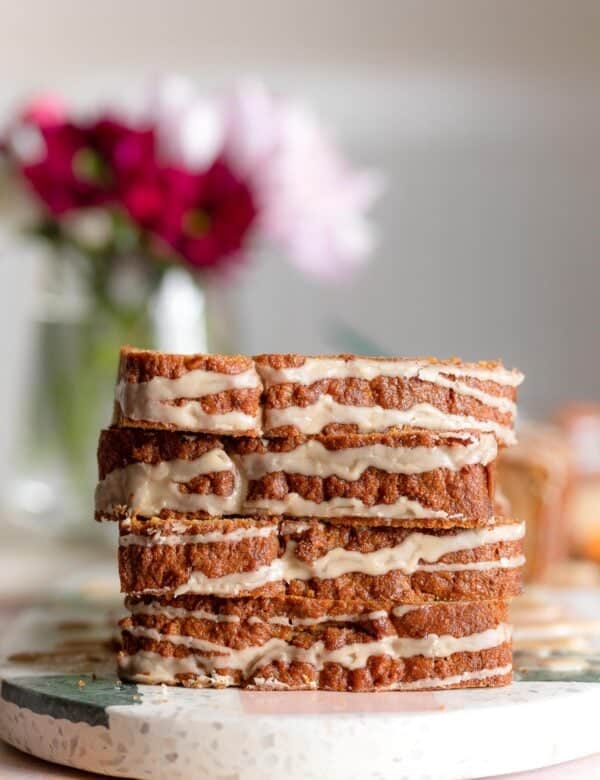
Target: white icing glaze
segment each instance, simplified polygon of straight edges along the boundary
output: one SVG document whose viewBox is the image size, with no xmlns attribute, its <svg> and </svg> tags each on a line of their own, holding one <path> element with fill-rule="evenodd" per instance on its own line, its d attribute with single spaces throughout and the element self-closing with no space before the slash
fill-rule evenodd
<svg viewBox="0 0 600 780">
<path fill-rule="evenodd" d="M 431 605 L 400 605 L 395 607 L 391 610 L 392 614 L 397 617 L 401 617 L 408 613 L 417 609 L 425 610 L 430 608 Z"/>
<path fill-rule="evenodd" d="M 311 626 L 329 622 L 347 622 L 351 623 L 372 620 L 388 619 L 388 613 L 384 610 L 379 610 L 374 612 L 358 614 L 345 614 L 335 615 L 325 614 L 321 616 L 313 618 L 292 618 L 281 616 L 277 616 L 270 618 L 267 622 L 271 624 L 287 626 Z"/>
<path fill-rule="evenodd" d="M 161 535 L 160 533 L 149 535 L 126 534 L 119 537 L 119 546 L 139 545 L 148 547 L 162 545 L 172 546 L 190 544 L 233 543 L 248 538 L 265 538 L 278 533 L 278 527 L 275 523 L 268 525 L 238 528 L 231 531 L 211 531 L 201 534 L 173 534 Z"/>
<path fill-rule="evenodd" d="M 464 443 L 442 446 L 397 447 L 378 444 L 332 450 L 316 440 L 310 440 L 287 452 L 252 453 L 241 457 L 243 469 L 249 480 L 255 480 L 269 473 L 283 471 L 289 473 L 326 478 L 333 475 L 348 481 L 357 481 L 367 468 L 372 467 L 391 473 L 416 474 L 441 468 L 457 471 L 468 465 L 475 464 L 487 465 L 497 457 L 497 443 L 494 435 L 485 433 Z"/>
<path fill-rule="evenodd" d="M 157 376 L 146 382 L 131 383 L 122 381 L 116 385 L 115 398 L 121 409 L 124 416 L 134 420 L 151 421 L 174 425 L 183 430 L 227 433 L 248 431 L 257 427 L 257 420 L 252 416 L 236 411 L 221 413 L 206 413 L 197 399 L 227 390 L 262 387 L 257 373 L 253 368 L 238 374 L 225 374 L 197 369 L 188 372 L 177 378 Z M 191 399 L 181 405 L 174 405 L 167 403 L 179 399 Z"/>
<path fill-rule="evenodd" d="M 501 677 L 508 675 L 512 672 L 512 665 L 507 665 L 503 667 L 488 668 L 475 671 L 467 671 L 457 675 L 453 675 L 443 678 L 424 678 L 409 682 L 394 683 L 386 689 L 391 691 L 396 690 L 420 690 L 434 688 L 442 688 L 461 684 L 471 681 L 479 681 L 491 678 L 496 676 Z"/>
<path fill-rule="evenodd" d="M 134 615 L 141 615 L 162 616 L 168 619 L 178 618 L 183 619 L 192 618 L 214 622 L 240 623 L 239 615 L 230 615 L 202 610 L 189 610 L 184 608 L 161 605 L 160 602 L 130 604 L 129 611 Z M 310 626 L 330 622 L 357 622 L 369 620 L 378 620 L 388 618 L 388 613 L 384 609 L 368 613 L 346 614 L 326 614 L 312 618 L 297 618 L 281 615 L 272 616 L 266 620 L 254 615 L 248 617 L 247 622 L 251 624 L 262 623 L 285 626 Z M 427 609 L 426 605 L 409 605 L 392 608 L 391 615 L 400 616 L 416 609 Z"/>
<path fill-rule="evenodd" d="M 389 504 L 379 504 L 368 506 L 358 499 L 338 497 L 318 503 L 304 498 L 295 493 L 289 493 L 284 499 L 280 500 L 265 498 L 245 502 L 243 507 L 244 513 L 253 514 L 287 515 L 303 517 L 372 517 L 388 519 L 459 518 L 463 515 L 450 515 L 442 510 L 434 510 L 404 496 L 400 496 L 396 502 Z"/>
<path fill-rule="evenodd" d="M 161 605 L 159 602 L 142 603 L 128 605 L 129 612 L 134 615 L 149 615 L 153 616 L 160 615 L 168 619 L 181 618 L 181 619 L 194 618 L 200 620 L 207 620 L 212 622 L 237 623 L 241 622 L 239 616 L 235 615 L 220 614 L 203 610 L 189 610 L 185 608 Z"/>
<path fill-rule="evenodd" d="M 286 565 L 286 555 L 269 564 L 248 572 L 238 572 L 216 577 L 209 577 L 199 571 L 193 571 L 187 582 L 176 589 L 173 595 L 178 596 L 188 594 L 221 596 L 225 597 L 238 596 L 273 582 L 311 579 L 308 567 L 303 567 L 295 558 L 291 567 Z M 445 563 L 419 564 L 415 572 L 436 572 L 487 571 L 520 568 L 525 564 L 525 558 L 522 554 L 514 557 L 466 563 Z M 142 592 L 156 594 L 170 593 L 170 589 L 166 588 L 161 590 L 149 589 Z"/>
<path fill-rule="evenodd" d="M 201 369 L 193 369 L 176 378 L 156 376 L 145 382 L 127 382 L 122 380 L 116 385 L 115 398 L 124 410 L 133 406 L 138 402 L 144 400 L 164 402 L 180 399 L 197 399 L 202 397 L 236 389 L 246 389 L 261 388 L 261 381 L 256 371 L 253 367 L 243 372 L 235 374 L 229 374 Z"/>
<path fill-rule="evenodd" d="M 272 677 L 267 678 L 256 676 L 253 680 L 253 684 L 247 688 L 252 689 L 257 689 L 266 688 L 270 690 L 290 690 L 291 686 Z M 315 681 L 311 681 L 302 686 L 301 690 L 316 690 L 317 685 Z"/>
<path fill-rule="evenodd" d="M 210 577 L 199 571 L 193 571 L 187 582 L 176 590 L 175 595 L 190 593 L 209 595 L 235 596 L 273 582 L 283 581 L 336 578 L 349 573 L 362 573 L 372 576 L 379 576 L 398 569 L 409 576 L 418 571 L 434 572 L 439 571 L 485 571 L 495 569 L 516 568 L 523 565 L 525 559 L 522 555 L 506 558 L 466 563 L 443 563 L 438 560 L 449 553 L 475 549 L 483 545 L 519 540 L 524 536 L 525 525 L 521 523 L 495 526 L 486 528 L 462 530 L 455 534 L 446 534 L 439 536 L 417 532 L 410 533 L 400 544 L 366 553 L 338 548 L 334 548 L 321 557 L 311 562 L 301 560 L 295 556 L 296 541 L 288 540 L 283 556 L 266 565 L 250 571 L 237 572 L 217 577 Z"/>
<path fill-rule="evenodd" d="M 195 659 L 189 662 L 189 657 L 182 659 L 166 659 L 156 653 L 140 652 L 132 656 L 127 656 L 120 661 L 120 667 L 128 679 L 139 683 L 158 684 L 162 682 L 176 683 L 175 675 L 179 673 L 191 673 L 197 675 L 196 682 L 198 686 L 222 687 L 233 684 L 233 677 L 215 674 L 206 675 L 200 671 Z M 488 668 L 475 671 L 467 671 L 460 674 L 441 678 L 422 678 L 411 682 L 399 683 L 378 690 L 403 691 L 445 688 L 471 681 L 479 681 L 497 677 L 504 677 L 512 672 L 512 664 L 502 667 Z M 266 689 L 289 690 L 290 686 L 272 677 L 255 676 L 249 689 Z M 316 690 L 318 685 L 314 679 L 302 686 L 302 690 Z M 154 670 L 153 664 L 160 664 L 160 678 Z"/>
<path fill-rule="evenodd" d="M 201 655 L 194 653 L 195 662 L 204 674 L 223 668 L 240 670 L 246 680 L 257 670 L 275 661 L 308 663 L 321 671 L 327 663 L 337 663 L 350 670 L 363 668 L 371 656 L 387 655 L 396 658 L 407 658 L 415 656 L 424 656 L 430 658 L 443 658 L 458 652 L 477 652 L 502 645 L 511 639 L 511 630 L 509 624 L 501 623 L 499 625 L 481 632 L 459 637 L 448 634 L 442 635 L 432 634 L 419 638 L 403 637 L 388 635 L 374 641 L 349 644 L 329 651 L 320 639 L 307 648 L 297 647 L 280 638 L 270 638 L 263 645 L 234 649 L 192 636 L 169 634 L 162 634 L 155 629 L 137 626 L 126 630 L 134 636 L 142 637 L 179 646 L 211 655 Z M 161 656 L 156 654 L 152 670 L 153 674 L 160 674 Z M 187 661 L 190 657 L 178 660 Z"/>
<path fill-rule="evenodd" d="M 455 379 L 451 379 L 435 367 L 428 366 L 420 370 L 418 377 L 420 379 L 454 391 L 454 392 L 464 396 L 471 397 L 486 405 L 499 410 L 504 413 L 510 413 L 513 417 L 516 413 L 516 406 L 515 402 L 508 398 L 501 396 L 494 395 Z"/>
<path fill-rule="evenodd" d="M 191 673 L 197 675 L 196 683 L 198 687 L 226 687 L 234 684 L 233 677 L 215 674 L 206 675 L 200 671 L 194 659 L 191 663 L 187 659 L 165 659 L 157 654 L 142 651 L 132 656 L 127 656 L 120 661 L 120 666 L 126 678 L 139 683 L 158 684 L 166 682 L 176 684 L 175 675 L 179 673 Z M 502 667 L 488 668 L 475 671 L 467 671 L 460 674 L 441 678 L 422 678 L 411 682 L 395 683 L 385 688 L 378 688 L 378 690 L 401 691 L 409 691 L 445 688 L 471 681 L 480 681 L 496 677 L 504 677 L 512 672 L 512 664 Z M 290 686 L 272 677 L 255 676 L 247 689 L 259 689 L 289 690 Z M 301 690 L 316 690 L 318 686 L 316 680 L 312 680 L 302 686 Z M 153 663 L 160 664 L 160 678 L 153 668 Z M 139 665 L 140 671 L 136 671 Z"/>
<path fill-rule="evenodd" d="M 486 368 L 482 366 L 461 366 L 450 364 L 432 364 L 424 360 L 412 360 L 408 359 L 390 360 L 359 357 L 348 361 L 338 357 L 324 358 L 314 358 L 308 357 L 301 366 L 276 369 L 266 364 L 257 365 L 257 369 L 266 386 L 284 383 L 295 383 L 308 385 L 323 379 L 338 379 L 357 378 L 369 381 L 379 376 L 408 378 L 417 377 L 432 382 L 441 374 L 493 382 L 499 385 L 516 387 L 522 382 L 523 376 L 520 372 L 507 370 L 503 368 Z"/>
<path fill-rule="evenodd" d="M 159 514 L 163 508 L 184 512 L 204 511 L 214 515 L 236 513 L 240 511 L 242 496 L 242 482 L 239 472 L 229 456 L 223 449 L 215 448 L 192 460 L 182 460 L 162 461 L 156 464 L 134 463 L 112 471 L 96 487 L 96 511 L 110 513 L 114 506 L 125 505 L 134 512 L 148 516 Z M 180 490 L 180 484 L 185 484 L 204 474 L 229 470 L 234 476 L 234 488 L 231 496 L 218 496 L 214 494 L 185 493 Z"/>
<path fill-rule="evenodd" d="M 506 569 L 519 568 L 523 566 L 525 562 L 525 556 L 519 555 L 514 557 L 468 563 L 463 564 L 459 563 L 447 563 L 425 564 L 419 566 L 419 571 L 431 572 L 442 571 L 454 572 L 463 571 L 487 571 L 497 569 Z"/>
<path fill-rule="evenodd" d="M 384 408 L 380 406 L 352 406 L 338 403 L 331 396 L 321 395 L 315 403 L 304 407 L 292 406 L 281 409 L 270 409 L 266 411 L 266 417 L 269 427 L 294 426 L 303 434 L 317 434 L 327 425 L 334 422 L 341 423 L 356 424 L 361 432 L 379 431 L 396 426 L 405 426 L 440 431 L 459 431 L 467 429 L 495 433 L 499 440 L 507 445 L 516 442 L 514 431 L 508 426 L 492 421 L 480 420 L 468 415 L 456 415 L 444 412 L 429 403 L 420 403 L 406 410 Z"/>
<path fill-rule="evenodd" d="M 246 432 L 257 428 L 258 422 L 256 418 L 241 412 L 233 411 L 222 413 L 206 413 L 200 403 L 192 400 L 180 405 L 172 405 L 154 401 L 140 401 L 128 409 L 122 407 L 124 415 L 130 419 L 154 422 L 173 426 L 182 431 L 214 433 L 226 435 Z"/>
<path fill-rule="evenodd" d="M 335 578 L 351 572 L 358 572 L 372 576 L 378 576 L 396 570 L 411 574 L 422 568 L 419 561 L 431 563 L 450 553 L 466 550 L 472 550 L 486 544 L 523 539 L 525 527 L 522 523 L 518 524 L 496 526 L 492 528 L 469 529 L 453 534 L 434 535 L 411 531 L 400 544 L 393 547 L 387 547 L 368 552 L 361 552 L 339 548 L 335 548 L 309 564 L 294 557 L 294 562 L 289 565 L 292 575 L 289 579 L 305 579 L 316 577 L 323 579 Z M 293 555 L 295 547 L 294 542 L 288 542 L 285 558 Z"/>
<path fill-rule="evenodd" d="M 178 587 L 174 592 L 175 596 L 187 594 L 210 595 L 229 597 L 236 596 L 263 586 L 271 582 L 276 582 L 282 579 L 282 572 L 281 557 L 272 563 L 250 571 L 237 572 L 216 577 L 210 577 L 199 571 L 192 571 L 186 583 Z M 143 592 L 152 593 L 170 593 L 170 589 L 166 588 L 161 590 L 148 590 Z"/>
</svg>

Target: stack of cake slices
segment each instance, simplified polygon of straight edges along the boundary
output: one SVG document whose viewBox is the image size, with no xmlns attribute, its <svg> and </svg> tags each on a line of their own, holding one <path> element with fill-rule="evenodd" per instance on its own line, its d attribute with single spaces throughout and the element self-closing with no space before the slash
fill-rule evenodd
<svg viewBox="0 0 600 780">
<path fill-rule="evenodd" d="M 506 685 L 511 679 L 511 634 L 507 619 L 508 600 L 521 591 L 524 524 L 500 513 L 494 502 L 494 470 L 499 448 L 514 442 L 515 395 L 523 375 L 494 363 L 356 357 L 175 355 L 124 348 L 121 353 L 113 425 L 100 435 L 96 518 L 117 521 L 119 528 L 119 570 L 127 608 L 119 666 L 121 678 L 138 682 L 280 690 L 321 689 L 344 691 L 407 690 Z"/>
</svg>

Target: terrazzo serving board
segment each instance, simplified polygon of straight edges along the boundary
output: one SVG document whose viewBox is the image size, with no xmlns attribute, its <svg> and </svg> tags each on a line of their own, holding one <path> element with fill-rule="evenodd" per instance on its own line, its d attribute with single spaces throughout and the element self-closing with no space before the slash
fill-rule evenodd
<svg viewBox="0 0 600 780">
<path fill-rule="evenodd" d="M 237 690 L 192 690 L 118 683 L 110 641 L 118 610 L 78 603 L 55 603 L 21 614 L 5 634 L 2 650 L 6 659 L 0 671 L 0 737 L 18 749 L 50 761 L 115 777 L 194 780 L 266 780 L 285 776 L 286 780 L 321 780 L 325 777 L 457 780 L 520 771 L 581 757 L 599 751 L 597 713 L 600 706 L 600 685 L 588 682 L 518 681 L 509 689 L 409 693 L 353 694 L 306 692 L 241 692 Z"/>
</svg>

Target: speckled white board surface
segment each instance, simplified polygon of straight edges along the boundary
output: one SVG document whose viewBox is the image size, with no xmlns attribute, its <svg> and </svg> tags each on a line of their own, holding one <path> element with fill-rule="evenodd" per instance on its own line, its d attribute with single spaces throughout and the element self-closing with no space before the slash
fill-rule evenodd
<svg viewBox="0 0 600 780">
<path fill-rule="evenodd" d="M 322 780 L 326 777 L 355 779 L 455 780 L 519 771 L 569 760 L 596 752 L 600 744 L 596 718 L 600 703 L 600 685 L 589 683 L 548 682 L 517 682 L 511 688 L 438 692 L 359 694 L 312 692 L 241 692 L 237 690 L 196 690 L 117 684 L 110 653 L 97 647 L 109 624 L 106 620 L 84 621 L 74 608 L 46 608 L 21 617 L 3 649 L 7 659 L 1 672 L 3 680 L 0 698 L 0 737 L 23 751 L 54 762 L 118 777 L 185 780 L 280 780 Z M 41 653 L 28 657 L 34 640 Z"/>
</svg>

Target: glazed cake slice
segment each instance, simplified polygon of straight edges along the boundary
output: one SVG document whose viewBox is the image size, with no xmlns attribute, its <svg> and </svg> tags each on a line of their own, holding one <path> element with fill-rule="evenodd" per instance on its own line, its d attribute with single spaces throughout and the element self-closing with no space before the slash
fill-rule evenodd
<svg viewBox="0 0 600 780">
<path fill-rule="evenodd" d="M 503 600 L 413 606 L 404 604 L 294 599 L 222 599 L 186 596 L 177 598 L 129 598 L 126 603 L 131 615 L 122 622 L 124 648 L 119 657 L 119 673 L 122 679 L 134 682 L 206 687 L 238 686 L 266 690 L 296 690 L 317 689 L 339 691 L 418 690 L 509 685 L 512 677 L 510 627 L 507 622 L 507 605 Z"/>
<path fill-rule="evenodd" d="M 264 413 L 263 432 L 265 436 L 350 432 L 370 433 L 407 426 L 442 431 L 473 430 L 493 432 L 502 444 L 511 444 L 514 440 L 513 424 L 516 412 L 516 388 L 524 378 L 520 372 L 506 370 L 500 362 L 464 363 L 458 360 L 441 361 L 430 358 L 411 359 L 362 357 L 351 355 L 308 357 L 296 354 L 266 354 L 255 357 L 256 366 L 264 385 Z"/>
<path fill-rule="evenodd" d="M 502 517 L 482 528 L 423 529 L 332 524 L 314 519 L 292 520 L 265 517 L 200 520 L 125 520 L 120 524 L 119 565 L 122 592 L 131 593 L 212 595 L 222 597 L 289 595 L 308 598 L 344 600 L 392 600 L 405 603 L 420 603 L 439 600 L 472 600 L 506 598 L 517 595 L 521 589 L 524 524 Z"/>
<path fill-rule="evenodd" d="M 141 429 L 111 428 L 101 432 L 98 447 L 99 480 L 95 496 L 96 520 L 114 520 L 131 515 L 169 517 L 184 514 L 188 517 L 206 517 L 217 515 L 239 514 L 243 499 L 243 487 L 240 472 L 218 437 L 207 435 L 193 435 L 163 431 L 150 431 Z"/>
<path fill-rule="evenodd" d="M 96 517 L 112 519 L 127 515 L 149 517 L 264 514 L 331 518 L 356 518 L 380 524 L 412 522 L 432 526 L 485 524 L 493 514 L 494 466 L 497 449 L 494 435 L 461 433 L 445 435 L 424 431 L 384 434 L 324 436 L 272 440 L 244 437 L 224 441 L 212 436 L 115 428 L 101 432 L 98 454 L 100 480 L 96 493 Z"/>
<path fill-rule="evenodd" d="M 121 426 L 203 432 L 230 435 L 259 435 L 261 427 L 261 413 L 260 402 L 262 386 L 251 358 L 239 355 L 182 355 L 140 350 L 125 346 L 121 351 L 115 396 L 114 423 Z"/>
<path fill-rule="evenodd" d="M 420 525 L 475 524 L 484 523 L 493 515 L 494 463 L 498 450 L 493 434 L 458 433 L 445 435 L 424 431 L 404 431 L 392 434 L 364 434 L 264 439 L 241 439 L 231 443 L 232 451 L 237 456 L 247 487 L 244 514 L 273 514 L 327 518 L 358 518 L 390 523 L 412 521 Z"/>
</svg>

